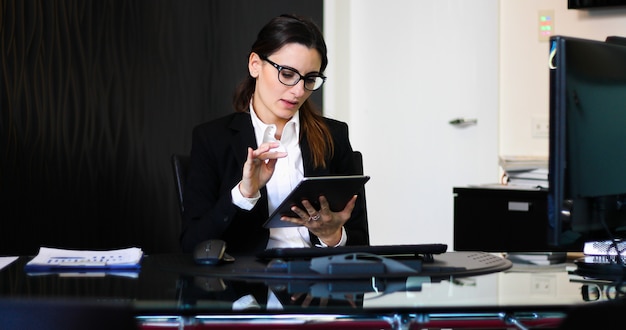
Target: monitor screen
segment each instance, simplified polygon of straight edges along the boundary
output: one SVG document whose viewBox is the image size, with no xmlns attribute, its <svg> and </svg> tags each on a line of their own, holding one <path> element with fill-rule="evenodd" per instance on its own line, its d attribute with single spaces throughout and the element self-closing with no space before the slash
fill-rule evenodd
<svg viewBox="0 0 626 330">
<path fill-rule="evenodd" d="M 568 9 L 581 9 L 598 8 L 615 7 L 619 8 L 626 5 L 626 0 L 567 0 Z"/>
<path fill-rule="evenodd" d="M 560 36 L 553 36 L 550 41 L 550 108 L 549 159 L 549 244 L 572 251 L 581 251 L 585 242 L 626 237 L 626 47 L 621 42 L 621 37 L 599 41 Z"/>
</svg>

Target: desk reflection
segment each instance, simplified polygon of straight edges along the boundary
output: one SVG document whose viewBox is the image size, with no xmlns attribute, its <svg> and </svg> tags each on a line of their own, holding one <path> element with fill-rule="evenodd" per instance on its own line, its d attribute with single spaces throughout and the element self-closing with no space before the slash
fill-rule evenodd
<svg viewBox="0 0 626 330">
<path fill-rule="evenodd" d="M 22 257 L 0 272 L 0 298 L 85 298 L 103 301 L 129 301 L 139 310 L 217 312 L 284 310 L 298 312 L 307 312 L 314 308 L 327 310 L 360 311 L 387 309 L 414 311 L 422 307 L 433 310 L 442 310 L 461 307 L 486 308 L 494 309 L 537 306 L 541 307 L 560 306 L 564 307 L 623 297 L 624 285 L 605 281 L 588 279 L 568 273 L 565 267 L 542 270 L 540 265 L 535 269 L 515 269 L 473 276 L 411 276 L 400 278 L 383 278 L 375 277 L 350 280 L 329 280 L 250 277 L 243 271 L 236 276 L 224 276 L 228 271 L 194 265 L 189 256 L 162 256 L 157 255 L 146 258 L 137 277 L 121 277 L 108 274 L 98 277 L 72 276 L 63 273 L 31 275 L 23 271 L 28 258 Z"/>
<path fill-rule="evenodd" d="M 243 296 L 252 295 L 257 303 L 249 308 L 268 309 L 284 309 L 307 306 L 315 307 L 348 306 L 365 309 L 395 308 L 486 306 L 545 306 L 558 305 L 562 306 L 583 303 L 590 300 L 583 293 L 590 284 L 573 281 L 563 265 L 563 270 L 555 271 L 527 272 L 508 271 L 478 276 L 439 278 L 416 276 L 398 279 L 372 278 L 367 280 L 317 281 L 291 280 L 258 281 L 229 279 L 209 277 L 180 277 L 185 291 L 181 295 L 185 304 L 193 304 L 203 300 L 216 300 L 234 303 Z M 281 305 L 271 305 L 268 296 L 268 292 L 276 296 Z M 306 296 L 310 300 L 308 305 L 303 303 Z"/>
<path fill-rule="evenodd" d="M 366 294 L 364 308 L 401 306 L 424 307 L 495 306 L 568 305 L 582 302 L 581 296 L 580 283 L 571 282 L 567 273 L 563 267 L 563 271 L 553 272 L 539 272 L 525 273 L 509 271 L 472 277 L 452 278 L 434 283 L 423 283 L 420 292 L 398 292 L 386 295 L 372 294 Z"/>
<path fill-rule="evenodd" d="M 341 284 L 326 282 L 294 281 L 271 281 L 249 280 L 204 276 L 187 276 L 183 275 L 179 277 L 180 299 L 181 306 L 193 306 L 204 305 L 210 302 L 219 302 L 230 305 L 233 311 L 276 310 L 300 310 L 304 308 L 314 308 L 337 307 L 359 308 L 363 306 L 363 292 L 367 291 L 363 283 L 347 281 Z"/>
</svg>

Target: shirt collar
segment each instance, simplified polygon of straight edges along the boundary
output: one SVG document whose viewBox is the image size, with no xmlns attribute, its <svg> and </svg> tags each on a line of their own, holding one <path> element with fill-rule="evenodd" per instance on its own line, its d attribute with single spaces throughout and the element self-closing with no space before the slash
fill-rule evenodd
<svg viewBox="0 0 626 330">
<path fill-rule="evenodd" d="M 249 111 L 251 115 L 251 118 L 255 133 L 256 140 L 258 146 L 264 142 L 264 135 L 268 132 L 273 137 L 276 130 L 276 124 L 267 124 L 260 120 L 255 111 L 251 102 L 249 106 Z M 294 115 L 285 125 L 284 130 L 288 130 L 291 125 L 295 130 L 295 137 L 298 137 L 300 129 L 299 110 Z"/>
</svg>

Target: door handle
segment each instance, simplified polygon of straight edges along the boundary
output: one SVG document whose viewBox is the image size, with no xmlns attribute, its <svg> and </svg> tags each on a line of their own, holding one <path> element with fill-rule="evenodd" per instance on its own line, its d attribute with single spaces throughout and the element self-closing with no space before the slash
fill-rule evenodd
<svg viewBox="0 0 626 330">
<path fill-rule="evenodd" d="M 449 124 L 459 127 L 464 127 L 477 124 L 477 119 L 470 119 L 460 118 L 456 118 L 454 119 L 449 121 Z"/>
</svg>

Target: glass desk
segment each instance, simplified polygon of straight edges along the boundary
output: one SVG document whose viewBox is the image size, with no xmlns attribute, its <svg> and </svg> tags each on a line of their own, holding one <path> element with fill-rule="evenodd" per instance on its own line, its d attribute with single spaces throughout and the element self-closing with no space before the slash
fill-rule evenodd
<svg viewBox="0 0 626 330">
<path fill-rule="evenodd" d="M 565 264 L 554 266 L 515 266 L 506 270 L 473 275 L 449 276 L 412 276 L 396 278 L 366 278 L 334 280 L 305 278 L 294 281 L 282 276 L 259 277 L 253 270 L 266 266 L 252 257 L 238 257 L 232 265 L 200 266 L 194 264 L 190 255 L 152 255 L 144 257 L 141 270 L 135 273 L 106 274 L 102 273 L 28 274 L 24 272 L 24 264 L 31 258 L 22 257 L 0 271 L 0 300 L 44 299 L 50 301 L 71 299 L 99 303 L 114 303 L 130 306 L 143 329 L 215 329 L 230 325 L 260 329 L 274 329 L 278 325 L 283 329 L 295 328 L 305 325 L 309 328 L 400 329 L 445 328 L 514 328 L 525 329 L 529 327 L 556 328 L 571 307 L 609 299 L 610 283 L 588 280 L 568 273 Z M 447 252 L 446 257 L 463 252 Z"/>
</svg>

